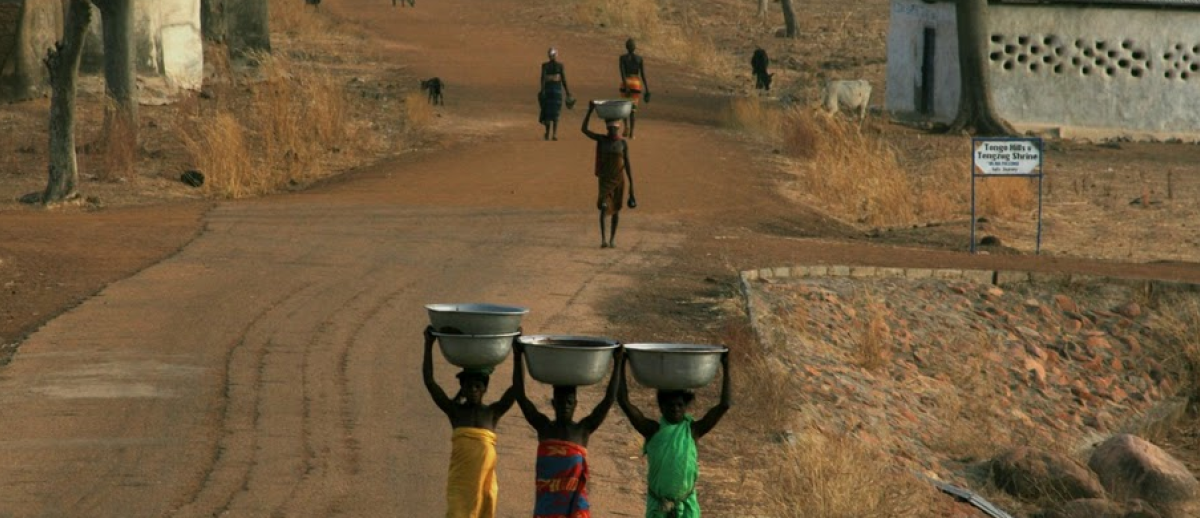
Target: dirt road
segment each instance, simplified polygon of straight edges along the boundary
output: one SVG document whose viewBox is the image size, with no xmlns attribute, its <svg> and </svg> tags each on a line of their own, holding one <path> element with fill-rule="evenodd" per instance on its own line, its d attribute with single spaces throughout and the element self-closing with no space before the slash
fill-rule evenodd
<svg viewBox="0 0 1200 518">
<path fill-rule="evenodd" d="M 632 149 L 642 207 L 625 216 L 615 250 L 598 249 L 590 144 L 578 133 L 578 112 L 565 118 L 559 142 L 542 141 L 533 106 L 537 70 L 548 40 L 503 27 L 490 5 L 486 13 L 458 0 L 423 3 L 418 9 L 394 10 L 386 1 L 331 3 L 327 9 L 368 23 L 391 43 L 382 43 L 421 76 L 440 75 L 448 82 L 446 126 L 469 133 L 446 151 L 384 164 L 307 193 L 248 203 L 220 204 L 206 214 L 201 234 L 171 258 L 115 284 L 42 328 L 25 342 L 0 381 L 0 441 L 7 461 L 0 468 L 0 511 L 16 516 L 438 516 L 442 511 L 450 427 L 430 401 L 420 380 L 420 333 L 426 322 L 423 303 L 488 300 L 530 306 L 526 332 L 604 334 L 614 331 L 594 309 L 634 286 L 637 277 L 661 270 L 682 238 L 679 221 L 694 212 L 711 212 L 755 203 L 754 188 L 729 190 L 727 174 L 743 159 L 736 148 L 714 145 L 716 134 L 686 119 L 698 113 L 685 91 L 674 100 L 661 88 L 664 107 L 650 117 L 679 113 L 684 118 L 646 122 Z M 593 442 L 593 505 L 603 515 L 638 515 L 640 484 L 612 464 L 631 431 L 615 413 Z M 535 437 L 515 410 L 499 427 L 501 516 L 526 516 L 531 508 Z M 616 46 L 586 50 L 582 40 L 557 36 L 576 96 L 582 99 L 612 95 Z M 507 366 L 493 378 L 493 397 L 509 386 Z M 453 387 L 450 367 L 439 359 L 439 379 Z M 581 408 L 596 400 L 588 393 Z"/>
<path fill-rule="evenodd" d="M 175 255 L 109 287 L 32 334 L 0 378 L 1 513 L 13 516 L 380 516 L 433 517 L 442 513 L 450 428 L 426 395 L 419 373 L 423 303 L 484 300 L 530 306 L 526 332 L 612 335 L 623 340 L 687 338 L 703 334 L 699 316 L 677 307 L 702 288 L 705 276 L 719 280 L 737 268 L 810 261 L 985 265 L 1197 278 L 1193 267 L 1143 267 L 1028 258 L 967 258 L 958 253 L 906 251 L 791 236 L 847 237 L 852 233 L 772 194 L 770 174 L 756 169 L 751 155 L 709 125 L 720 102 L 685 82 L 683 70 L 652 69 L 655 95 L 631 147 L 640 208 L 626 212 L 614 251 L 599 249 L 589 143 L 578 134 L 579 108 L 565 115 L 558 142 L 542 141 L 534 104 L 537 67 L 551 44 L 560 48 L 576 98 L 612 97 L 621 42 L 541 31 L 515 19 L 519 0 L 478 4 L 464 0 L 421 1 L 416 9 L 395 9 L 386 0 L 326 2 L 326 10 L 367 24 L 381 39 L 377 44 L 420 77 L 441 76 L 448 84 L 443 120 L 447 149 L 365 169 L 309 192 L 250 202 L 219 204 L 203 216 L 203 231 Z M 599 516 L 640 516 L 640 480 L 629 471 L 636 448 L 632 431 L 615 410 L 592 443 L 593 504 Z M 501 516 L 527 516 L 531 507 L 535 438 L 515 408 L 499 427 Z M 507 365 L 492 378 L 492 397 L 509 386 Z M 452 388 L 451 368 L 439 359 L 439 380 Z M 596 401 L 594 389 L 581 398 L 581 409 Z"/>
</svg>

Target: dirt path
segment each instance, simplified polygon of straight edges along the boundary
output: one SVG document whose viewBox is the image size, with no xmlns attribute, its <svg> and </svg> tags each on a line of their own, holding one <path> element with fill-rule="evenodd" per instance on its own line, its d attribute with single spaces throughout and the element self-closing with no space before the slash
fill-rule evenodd
<svg viewBox="0 0 1200 518">
<path fill-rule="evenodd" d="M 203 232 L 172 257 L 110 286 L 30 336 L 0 379 L 0 444 L 7 457 L 0 469 L 0 509 L 14 516 L 435 516 L 442 510 L 450 428 L 430 402 L 418 376 L 424 303 L 475 300 L 516 303 L 531 307 L 526 332 L 611 335 L 626 340 L 702 338 L 706 314 L 688 305 L 698 294 L 719 290 L 737 268 L 815 262 L 982 266 L 1200 279 L 1195 266 L 1138 266 L 1018 257 L 990 257 L 868 246 L 843 240 L 856 234 L 782 201 L 771 189 L 771 174 L 755 169 L 750 152 L 707 125 L 720 101 L 681 81 L 683 70 L 657 68 L 655 96 L 632 147 L 640 208 L 627 213 L 614 251 L 598 249 L 589 143 L 576 133 L 581 112 L 566 112 L 559 142 L 542 142 L 533 107 L 537 66 L 549 45 L 559 46 L 577 98 L 610 97 L 619 42 L 539 31 L 513 20 L 521 2 L 501 0 L 483 7 L 465 0 L 422 2 L 417 9 L 395 9 L 382 0 L 327 2 L 327 10 L 368 24 L 384 40 L 380 44 L 420 77 L 441 76 L 449 85 L 443 119 L 448 149 L 371 167 L 312 191 L 253 202 L 220 204 L 203 216 Z M 593 440 L 594 507 L 604 516 L 640 516 L 640 479 L 630 475 L 637 444 L 617 411 Z M 500 426 L 501 517 L 529 514 L 535 438 L 515 410 Z M 494 376 L 493 396 L 507 387 L 507 366 Z M 154 244 L 161 255 L 186 242 L 187 238 Z M 439 380 L 451 387 L 451 370 L 439 360 Z M 580 398 L 584 409 L 595 401 L 594 390 Z"/>
</svg>

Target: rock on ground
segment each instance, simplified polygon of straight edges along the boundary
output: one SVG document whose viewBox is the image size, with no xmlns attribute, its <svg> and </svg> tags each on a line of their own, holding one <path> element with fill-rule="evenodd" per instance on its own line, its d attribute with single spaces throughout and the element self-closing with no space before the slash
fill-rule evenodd
<svg viewBox="0 0 1200 518">
<path fill-rule="evenodd" d="M 1110 438 L 1098 445 L 1092 454 L 1088 465 L 1098 476 L 1104 487 L 1118 500 L 1137 499 L 1146 500 L 1168 518 L 1194 518 L 1200 515 L 1200 483 L 1182 463 L 1154 444 L 1133 435 L 1121 434 Z"/>
<path fill-rule="evenodd" d="M 1063 454 L 1036 450 L 1026 447 L 1017 447 L 994 458 L 991 465 L 991 474 L 997 487 L 1015 496 L 1031 500 L 1048 499 L 1063 500 L 1104 498 L 1105 491 L 1096 475 L 1080 463 Z"/>
</svg>

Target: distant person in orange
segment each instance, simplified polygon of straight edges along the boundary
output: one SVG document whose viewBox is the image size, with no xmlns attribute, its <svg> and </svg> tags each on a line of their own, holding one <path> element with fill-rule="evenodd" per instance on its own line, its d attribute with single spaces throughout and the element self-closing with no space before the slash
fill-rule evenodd
<svg viewBox="0 0 1200 518">
<path fill-rule="evenodd" d="M 494 518 L 496 514 L 498 487 L 495 471 L 497 460 L 495 448 L 497 423 L 516 401 L 516 390 L 510 387 L 498 401 L 490 405 L 483 404 L 482 400 L 487 388 L 492 369 L 466 369 L 458 374 L 460 389 L 452 400 L 435 381 L 432 350 L 436 337 L 432 334 L 434 329 L 430 325 L 424 332 L 423 378 L 426 386 L 435 403 L 448 417 L 453 428 L 451 457 L 447 485 L 447 505 L 446 518 Z"/>
<path fill-rule="evenodd" d="M 593 132 L 587 128 L 596 106 L 596 101 L 592 101 L 582 123 L 582 131 L 587 137 L 596 142 L 594 173 L 598 180 L 598 189 L 597 208 L 599 212 L 600 233 L 602 241 L 601 248 L 615 248 L 615 236 L 619 222 L 619 213 L 624 202 L 625 178 L 624 173 L 631 178 L 628 144 L 620 135 L 620 121 L 616 119 L 606 121 L 607 132 L 603 134 Z M 611 226 L 606 237 L 605 219 L 607 215 L 611 221 Z M 635 207 L 631 194 L 630 208 Z"/>
<path fill-rule="evenodd" d="M 650 94 L 646 78 L 645 69 L 642 57 L 636 53 L 636 42 L 630 37 L 625 44 L 627 52 L 619 58 L 619 66 L 621 78 L 621 86 L 620 91 L 623 98 L 629 99 L 632 103 L 632 107 L 629 117 L 626 121 L 625 138 L 633 139 L 638 106 L 641 98 L 650 103 Z"/>
</svg>

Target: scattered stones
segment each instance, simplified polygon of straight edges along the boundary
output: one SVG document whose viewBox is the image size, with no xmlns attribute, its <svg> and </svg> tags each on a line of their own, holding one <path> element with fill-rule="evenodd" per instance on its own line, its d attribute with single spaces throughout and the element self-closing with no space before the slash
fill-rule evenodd
<svg viewBox="0 0 1200 518">
<path fill-rule="evenodd" d="M 1078 307 L 1074 301 L 1068 296 L 1061 294 L 1056 294 L 1054 297 L 1056 304 L 1064 311 L 1074 313 L 1078 313 Z"/>
</svg>

